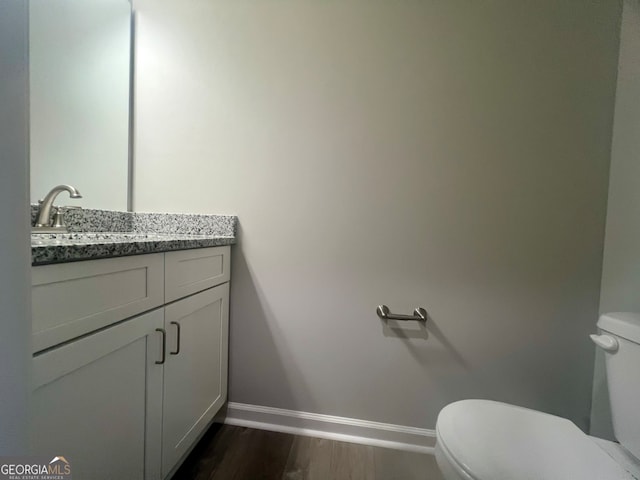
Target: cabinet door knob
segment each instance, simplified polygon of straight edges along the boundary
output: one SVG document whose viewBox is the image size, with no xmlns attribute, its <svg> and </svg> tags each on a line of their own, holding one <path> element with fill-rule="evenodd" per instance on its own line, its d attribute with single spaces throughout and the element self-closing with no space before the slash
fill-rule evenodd
<svg viewBox="0 0 640 480">
<path fill-rule="evenodd" d="M 166 333 L 165 329 L 161 328 L 156 328 L 156 332 L 161 332 L 162 336 L 162 357 L 161 361 L 155 361 L 155 364 L 164 364 L 166 359 Z"/>
<path fill-rule="evenodd" d="M 176 325 L 177 329 L 177 335 L 176 350 L 170 352 L 170 355 L 177 355 L 180 353 L 181 335 L 181 326 L 178 322 L 174 321 L 170 322 L 171 325 Z"/>
</svg>

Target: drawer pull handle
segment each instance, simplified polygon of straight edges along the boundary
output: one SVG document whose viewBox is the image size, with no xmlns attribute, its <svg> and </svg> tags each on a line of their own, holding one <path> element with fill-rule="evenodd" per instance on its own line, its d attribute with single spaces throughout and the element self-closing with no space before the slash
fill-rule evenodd
<svg viewBox="0 0 640 480">
<path fill-rule="evenodd" d="M 165 329 L 161 328 L 156 328 L 156 332 L 161 332 L 162 336 L 162 357 L 161 361 L 155 361 L 155 365 L 156 364 L 160 365 L 165 363 L 166 357 L 166 333 Z"/>
<path fill-rule="evenodd" d="M 177 355 L 180 353 L 181 335 L 181 327 L 179 323 L 174 321 L 170 322 L 171 325 L 176 325 L 177 329 L 177 343 L 176 350 L 170 352 L 170 355 Z"/>
<path fill-rule="evenodd" d="M 425 309 L 421 307 L 415 309 L 413 315 L 406 315 L 394 314 L 390 312 L 389 308 L 385 305 L 381 305 L 377 307 L 376 314 L 383 320 L 393 320 L 410 321 L 414 321 L 427 322 L 427 313 Z"/>
</svg>

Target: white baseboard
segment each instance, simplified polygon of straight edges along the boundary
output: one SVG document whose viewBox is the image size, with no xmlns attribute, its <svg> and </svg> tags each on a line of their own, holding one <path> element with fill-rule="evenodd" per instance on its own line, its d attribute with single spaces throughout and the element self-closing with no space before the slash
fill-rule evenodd
<svg viewBox="0 0 640 480">
<path fill-rule="evenodd" d="M 218 419 L 226 424 L 321 438 L 423 453 L 433 453 L 436 439 L 434 430 L 424 429 L 341 417 L 239 403 L 229 402 L 226 409 L 226 414 Z"/>
</svg>

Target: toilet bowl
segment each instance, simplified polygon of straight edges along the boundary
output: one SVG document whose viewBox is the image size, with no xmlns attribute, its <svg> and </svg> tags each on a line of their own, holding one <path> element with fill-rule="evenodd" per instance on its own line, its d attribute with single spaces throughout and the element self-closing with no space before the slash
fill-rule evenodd
<svg viewBox="0 0 640 480">
<path fill-rule="evenodd" d="M 585 434 L 569 420 L 533 410 L 502 403 L 484 400 L 466 400 L 447 405 L 438 416 L 437 428 L 436 460 L 446 480 L 507 480 L 528 479 L 587 480 L 631 480 L 635 477 L 597 442 Z M 640 467 L 636 472 L 635 478 L 640 479 Z M 622 448 L 610 441 L 613 448 Z"/>
<path fill-rule="evenodd" d="M 570 421 L 560 417 L 504 403 L 486 400 L 464 400 L 447 405 L 439 414 L 436 426 L 436 460 L 446 480 L 627 480 L 640 479 L 640 417 L 638 410 L 640 401 L 640 315 L 624 313 L 602 315 L 598 323 L 602 335 L 592 336 L 595 343 L 605 350 L 614 427 L 614 431 L 620 444 L 588 436 Z"/>
</svg>

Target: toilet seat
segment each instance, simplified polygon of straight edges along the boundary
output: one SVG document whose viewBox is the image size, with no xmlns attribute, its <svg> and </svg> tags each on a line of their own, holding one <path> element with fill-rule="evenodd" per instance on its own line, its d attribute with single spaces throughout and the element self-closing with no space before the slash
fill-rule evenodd
<svg viewBox="0 0 640 480">
<path fill-rule="evenodd" d="M 594 441 L 566 419 L 536 411 L 503 403 L 484 400 L 465 400 L 448 405 L 440 412 L 436 427 L 440 462 L 443 458 L 460 479 L 480 480 L 633 480 L 634 476 L 622 467 Z"/>
</svg>

